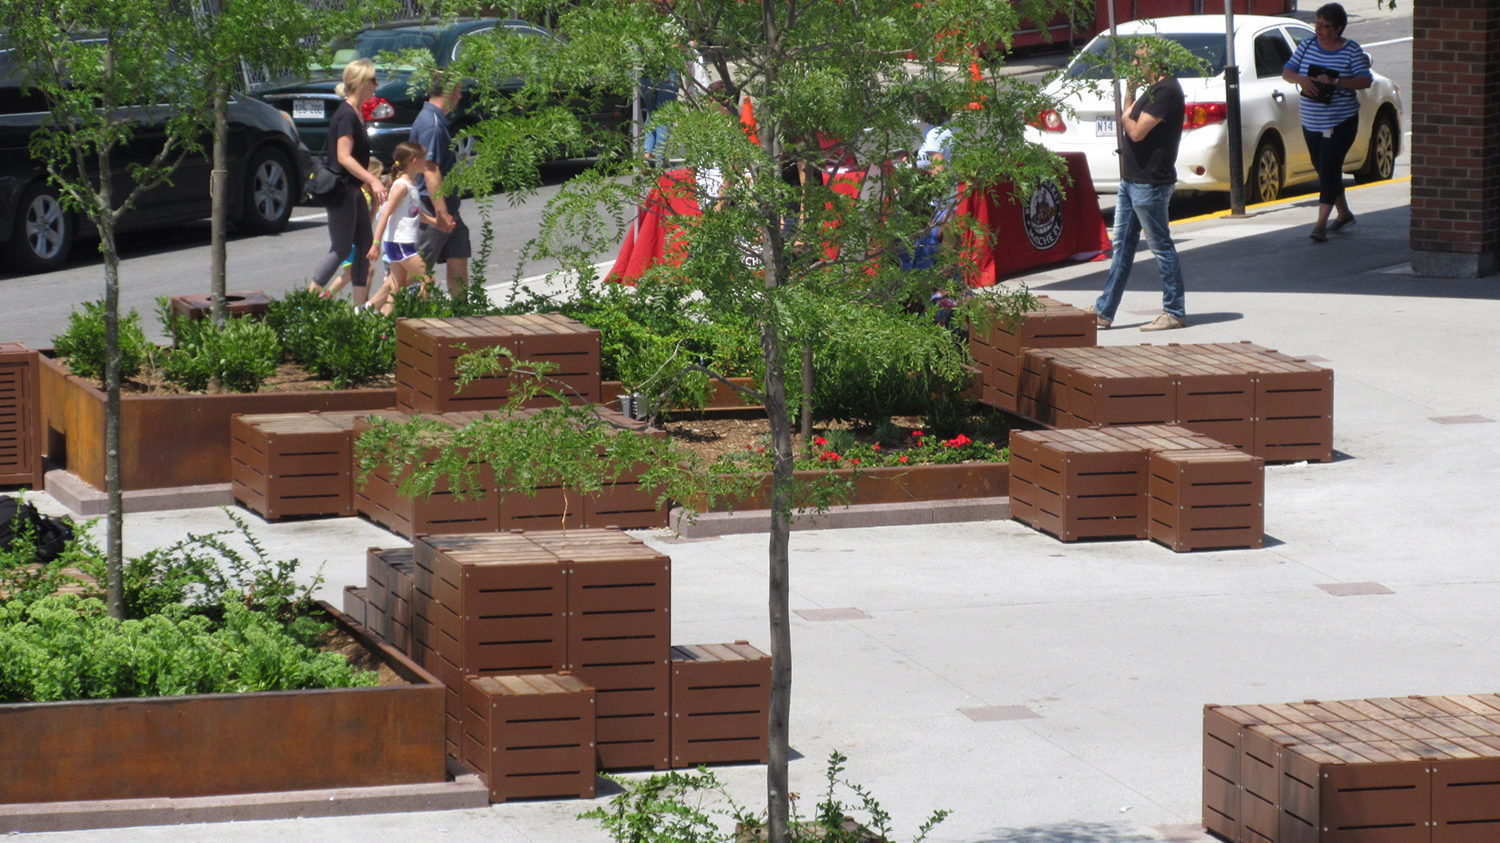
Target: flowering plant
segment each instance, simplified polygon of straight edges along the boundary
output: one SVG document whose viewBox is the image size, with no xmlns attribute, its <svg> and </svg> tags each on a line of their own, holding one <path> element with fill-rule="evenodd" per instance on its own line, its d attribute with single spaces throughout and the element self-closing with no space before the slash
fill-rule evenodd
<svg viewBox="0 0 1500 843">
<path fill-rule="evenodd" d="M 907 441 L 896 445 L 884 445 L 879 442 L 859 442 L 845 435 L 840 442 L 831 443 L 826 436 L 814 436 L 795 461 L 794 468 L 800 470 L 836 469 L 845 468 L 861 469 L 877 467 L 931 464 L 954 464 L 968 462 L 998 462 L 1008 460 L 1009 450 L 992 442 L 976 441 L 962 433 L 948 439 L 927 435 L 921 430 L 911 431 Z M 747 445 L 744 453 L 722 458 L 739 465 L 761 465 L 769 471 L 772 459 L 765 446 Z"/>
</svg>

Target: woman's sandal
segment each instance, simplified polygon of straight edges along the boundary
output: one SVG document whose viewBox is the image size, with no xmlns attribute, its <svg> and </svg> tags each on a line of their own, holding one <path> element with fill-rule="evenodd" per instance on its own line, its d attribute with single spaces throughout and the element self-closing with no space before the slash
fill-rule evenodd
<svg viewBox="0 0 1500 843">
<path fill-rule="evenodd" d="M 1357 220 L 1353 215 L 1347 218 L 1337 218 L 1328 224 L 1327 229 L 1328 232 L 1335 232 L 1354 226 Z"/>
<path fill-rule="evenodd" d="M 1327 230 L 1322 227 L 1314 227 L 1309 234 L 1309 238 L 1316 242 L 1327 242 Z"/>
</svg>

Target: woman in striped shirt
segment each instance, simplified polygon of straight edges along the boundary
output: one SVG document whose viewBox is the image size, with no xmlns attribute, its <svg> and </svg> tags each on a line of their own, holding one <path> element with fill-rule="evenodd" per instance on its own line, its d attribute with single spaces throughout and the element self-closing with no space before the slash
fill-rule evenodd
<svg viewBox="0 0 1500 843">
<path fill-rule="evenodd" d="M 1356 91 L 1370 86 L 1373 80 L 1367 55 L 1357 42 L 1343 37 L 1348 15 L 1339 3 L 1327 3 L 1316 10 L 1315 37 L 1303 40 L 1284 67 L 1283 78 L 1301 88 L 1300 118 L 1306 143 L 1320 182 L 1320 202 L 1317 222 L 1309 236 L 1316 242 L 1326 242 L 1328 231 L 1336 231 L 1354 224 L 1355 219 L 1346 202 L 1343 184 L 1343 163 L 1357 135 L 1359 107 Z M 1331 224 L 1328 219 L 1334 207 L 1339 212 Z"/>
</svg>

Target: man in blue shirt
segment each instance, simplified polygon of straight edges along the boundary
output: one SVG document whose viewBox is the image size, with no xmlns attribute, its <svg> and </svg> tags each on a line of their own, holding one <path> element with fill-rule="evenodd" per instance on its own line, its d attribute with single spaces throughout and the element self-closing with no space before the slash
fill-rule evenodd
<svg viewBox="0 0 1500 843">
<path fill-rule="evenodd" d="M 417 244 L 424 261 L 435 271 L 439 264 L 446 264 L 446 281 L 450 294 L 457 294 L 467 281 L 469 260 L 471 253 L 469 230 L 459 214 L 460 199 L 457 195 L 443 196 L 442 184 L 457 162 L 447 115 L 458 105 L 462 95 L 461 81 L 456 81 L 446 87 L 442 72 L 436 71 L 429 86 L 430 96 L 411 126 L 409 139 L 423 146 L 428 160 L 435 163 L 437 172 L 415 177 L 423 207 L 437 219 L 437 226 L 420 225 Z"/>
</svg>

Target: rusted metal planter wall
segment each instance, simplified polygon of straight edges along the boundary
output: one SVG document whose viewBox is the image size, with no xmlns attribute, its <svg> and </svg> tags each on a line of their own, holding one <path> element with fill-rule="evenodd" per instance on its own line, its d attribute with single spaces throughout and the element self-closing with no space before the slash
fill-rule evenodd
<svg viewBox="0 0 1500 843">
<path fill-rule="evenodd" d="M 880 467 L 859 470 L 839 469 L 831 472 L 815 471 L 794 471 L 797 480 L 810 481 L 829 473 L 836 476 L 853 477 L 855 485 L 847 504 L 899 503 L 924 501 L 1007 496 L 1009 487 L 1010 465 L 1004 462 L 977 462 L 947 465 L 923 465 Z M 736 504 L 737 509 L 769 509 L 770 478 L 769 473 L 757 489 Z"/>
<path fill-rule="evenodd" d="M 237 414 L 383 409 L 395 406 L 394 388 L 303 392 L 146 396 L 121 396 L 121 433 L 122 489 L 129 490 L 226 483 L 231 482 L 230 418 Z M 70 374 L 62 364 L 43 353 L 40 358 L 40 386 L 42 414 L 47 433 L 46 453 L 50 458 L 97 489 L 105 487 L 105 392 Z"/>
<path fill-rule="evenodd" d="M 372 640 L 336 609 L 321 605 L 411 685 L 377 687 L 0 705 L 0 743 L 6 763 L 0 765 L 0 803 L 13 803 L 193 796 L 445 781 L 443 687 L 429 674 L 395 649 Z"/>
</svg>

